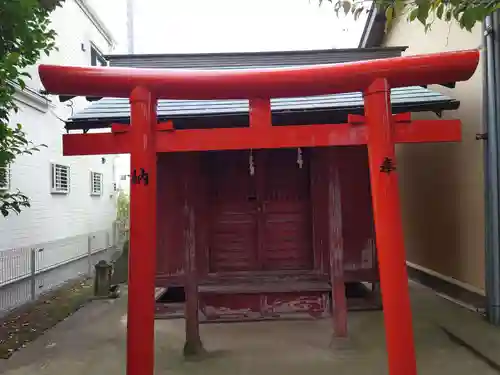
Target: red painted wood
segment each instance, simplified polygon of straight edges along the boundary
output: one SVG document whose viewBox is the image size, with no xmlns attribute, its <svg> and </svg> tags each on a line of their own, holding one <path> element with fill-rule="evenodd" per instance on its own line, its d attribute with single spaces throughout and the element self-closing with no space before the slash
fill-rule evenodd
<svg viewBox="0 0 500 375">
<path fill-rule="evenodd" d="M 360 145 L 367 144 L 367 127 L 347 124 L 329 124 L 327 125 L 276 126 L 262 129 L 257 129 L 248 128 L 179 130 L 174 132 L 158 132 L 156 138 L 156 152 L 174 152 L 220 150 L 283 148 Z M 435 142 L 453 142 L 461 140 L 461 124 L 459 120 L 415 120 L 410 123 L 396 124 L 394 138 L 396 143 Z M 130 152 L 130 134 L 94 133 L 90 134 L 63 134 L 63 151 L 65 156 L 86 155 L 121 154 Z"/>
<path fill-rule="evenodd" d="M 154 343 L 155 279 L 157 240 L 156 229 L 156 211 L 157 207 L 156 196 L 157 173 L 154 124 L 156 124 L 156 100 L 151 93 L 142 88 L 138 88 L 133 91 L 130 101 L 132 125 L 129 134 L 129 150 L 131 154 L 131 176 L 135 170 L 139 174 L 142 167 L 148 175 L 148 183 L 132 183 L 130 187 L 130 235 L 127 334 L 127 375 L 133 375 L 154 374 Z"/>
<path fill-rule="evenodd" d="M 207 321 L 215 321 L 219 320 L 230 321 L 255 320 L 261 317 L 260 300 L 260 294 L 247 294 L 237 293 L 231 294 L 209 293 L 201 295 L 201 304 L 200 308 Z"/>
<path fill-rule="evenodd" d="M 157 268 L 158 276 L 163 278 L 179 276 L 183 274 L 184 255 L 182 250 L 183 246 L 183 224 L 181 219 L 183 215 L 183 204 L 184 198 L 181 180 L 179 177 L 182 173 L 182 167 L 188 154 L 182 153 L 162 153 L 158 155 L 158 216 L 158 233 Z"/>
<path fill-rule="evenodd" d="M 335 149 L 336 159 L 339 170 L 340 185 L 342 197 L 342 226 L 344 251 L 343 255 L 344 269 L 344 277 L 354 278 L 360 281 L 378 281 L 378 268 L 376 258 L 371 191 L 367 148 L 363 146 L 351 146 L 349 147 Z"/>
<path fill-rule="evenodd" d="M 371 207 L 371 193 L 369 189 L 369 175 L 367 163 L 367 150 L 363 147 L 347 147 L 337 149 L 341 183 L 343 193 L 344 247 L 344 276 L 346 281 L 378 281 L 376 255 L 368 253 L 373 239 L 373 219 Z M 157 285 L 166 286 L 180 283 L 174 277 L 182 272 L 182 256 L 178 249 L 182 247 L 182 229 L 178 218 L 182 215 L 182 207 L 179 203 L 183 199 L 179 194 L 178 168 L 185 164 L 184 157 L 188 154 L 159 154 L 159 171 L 158 190 L 162 192 L 159 196 L 158 268 Z M 317 154 L 317 170 L 315 176 L 318 182 L 311 194 L 317 203 L 309 209 L 316 213 L 315 224 L 310 223 L 314 236 L 313 244 L 317 247 L 314 254 L 315 264 L 313 268 L 324 274 L 329 274 L 328 251 L 328 234 L 327 230 L 328 216 L 326 201 L 328 184 L 326 179 L 327 171 L 323 168 L 326 161 L 325 148 L 304 150 L 306 167 L 310 158 L 307 154 Z M 251 182 L 260 178 L 264 181 L 267 173 L 266 168 L 258 167 L 266 164 L 265 153 L 258 151 L 254 152 L 256 161 L 256 176 L 251 179 L 247 169 L 247 154 L 243 150 L 239 168 L 241 175 L 227 183 L 220 181 L 224 188 L 220 200 L 235 194 L 250 189 L 248 195 L 242 198 L 235 197 L 236 201 L 243 200 L 255 195 Z M 225 165 L 235 157 L 217 159 L 211 168 L 208 156 L 217 154 L 222 155 L 227 153 L 204 153 L 202 157 L 206 162 L 198 176 L 204 176 L 209 183 L 213 174 L 210 168 L 220 169 L 217 165 Z M 256 243 L 261 237 L 264 248 L 265 236 L 259 236 L 259 232 L 264 233 L 266 225 L 265 218 L 259 220 L 255 215 L 252 219 L 252 230 L 245 238 L 246 242 Z M 197 246 L 197 266 L 200 275 L 207 274 L 209 257 L 207 253 L 210 244 L 203 245 Z M 204 219 L 197 214 L 197 244 L 203 230 L 208 241 L 212 234 L 211 219 Z M 197 206 L 206 202 L 208 215 L 210 206 L 208 198 L 203 192 L 203 183 L 197 180 Z M 277 269 L 278 267 L 265 267 L 261 261 L 247 270 Z M 238 272 L 238 266 L 223 269 L 213 270 L 219 273 L 228 272 Z M 234 181 L 244 181 L 245 177 L 249 179 L 245 189 L 234 185 Z M 290 157 L 294 162 L 290 164 L 295 172 L 296 150 L 283 150 L 292 153 Z M 264 183 L 258 200 L 264 200 L 266 191 Z M 243 238 L 240 233 L 235 233 L 235 239 Z M 258 255 L 265 261 L 265 251 Z M 278 200 L 273 204 L 283 206 Z M 255 226 L 262 223 L 260 231 Z M 289 185 L 297 183 L 289 179 Z M 285 204 L 285 212 L 291 208 Z M 250 250 L 255 258 L 255 250 Z M 229 152 L 233 157 L 236 152 Z M 307 264 L 312 261 L 307 257 Z"/>
<path fill-rule="evenodd" d="M 396 114 L 392 116 L 394 122 L 400 122 L 400 123 L 404 122 L 408 123 L 412 121 L 411 118 L 411 113 L 409 112 L 405 112 L 407 113 L 402 113 Z"/>
<path fill-rule="evenodd" d="M 321 292 L 313 292 L 304 290 L 304 291 L 293 293 L 273 293 L 263 297 L 261 300 L 261 308 L 264 316 L 280 318 L 297 315 L 299 313 L 306 314 L 313 318 L 318 318 L 326 316 L 328 307 L 328 297 L 327 293 Z"/>
<path fill-rule="evenodd" d="M 479 50 L 470 50 L 424 55 L 361 61 L 339 64 L 281 68 L 237 70 L 186 70 L 174 69 L 170 70 L 99 67 L 75 67 L 44 65 L 39 65 L 39 75 L 46 90 L 50 93 L 82 96 L 119 97 L 127 97 L 136 86 L 143 86 L 154 92 L 159 98 L 180 99 L 233 99 L 307 96 L 348 92 L 357 92 L 365 90 L 373 80 L 379 77 L 387 78 L 392 87 L 445 83 L 468 80 L 474 72 L 479 62 Z"/>
<path fill-rule="evenodd" d="M 250 127 L 255 128 L 263 128 L 272 126 L 271 109 L 271 104 L 269 98 L 253 98 L 249 100 L 249 123 Z"/>
<path fill-rule="evenodd" d="M 158 131 L 167 132 L 174 131 L 174 125 L 172 120 L 169 121 L 158 123 L 156 128 Z"/>
<path fill-rule="evenodd" d="M 413 120 L 410 122 L 406 122 L 396 123 L 393 128 L 394 134 L 393 138 L 395 143 L 416 143 L 447 142 L 457 142 L 461 141 L 461 120 Z"/>
<path fill-rule="evenodd" d="M 322 190 L 325 185 L 321 166 L 322 152 L 325 149 L 314 148 L 309 149 L 310 169 L 310 186 L 311 196 L 310 200 L 311 204 L 311 223 L 314 264 L 314 269 L 324 274 L 328 274 L 328 270 L 324 266 L 325 261 L 324 254 L 324 248 L 322 232 L 320 228 L 323 224 L 324 220 L 324 216 L 321 211 L 324 204 Z"/>
<path fill-rule="evenodd" d="M 217 213 L 213 215 L 214 221 L 212 225 L 213 230 L 212 235 L 212 243 L 210 249 L 210 272 L 221 272 L 242 271 L 256 269 L 257 265 L 256 256 L 256 221 L 250 207 L 239 204 L 234 206 L 222 205 L 217 208 Z"/>
<path fill-rule="evenodd" d="M 231 272 L 257 270 L 313 269 L 313 257 L 311 233 L 309 175 L 309 165 L 306 151 L 304 154 L 304 164 L 301 170 L 297 164 L 297 149 L 292 149 L 253 152 L 254 164 L 254 176 L 250 172 L 250 151 L 212 153 L 212 166 L 208 168 L 211 181 L 212 241 L 210 249 L 210 272 Z"/>
<path fill-rule="evenodd" d="M 249 174 L 249 151 L 232 151 L 230 152 L 217 152 L 209 154 L 209 190 L 211 217 L 210 272 L 223 272 L 253 270 L 258 268 L 258 263 L 256 251 L 257 243 L 257 228 L 256 218 L 257 204 L 255 188 L 255 177 Z"/>
<path fill-rule="evenodd" d="M 339 167 L 341 163 L 335 149 L 330 149 L 328 153 L 328 165 L 327 169 L 328 181 L 328 199 L 326 200 L 328 207 L 328 232 L 330 275 L 332 290 L 332 314 L 334 333 L 335 337 L 347 337 L 347 304 L 345 291 L 344 268 L 344 246 L 342 205 L 341 201 L 342 197 Z"/>
<path fill-rule="evenodd" d="M 313 149 L 316 157 L 313 177 L 317 182 L 312 194 L 313 200 L 313 209 L 315 245 L 318 249 L 320 259 L 323 259 L 320 269 L 323 274 L 330 275 L 328 236 L 328 226 L 329 220 L 328 207 L 324 202 L 328 202 L 328 165 L 335 163 L 339 171 L 340 185 L 342 197 L 342 222 L 344 270 L 344 282 L 357 282 L 361 281 L 374 282 L 378 281 L 378 270 L 374 240 L 373 218 L 367 154 L 367 149 L 362 146 L 335 148 L 336 158 L 331 161 L 328 154 L 330 148 L 321 148 Z"/>
<path fill-rule="evenodd" d="M 112 133 L 126 133 L 130 131 L 130 126 L 129 124 L 113 123 L 111 125 L 111 129 Z"/>
<path fill-rule="evenodd" d="M 348 120 L 347 122 L 352 125 L 361 125 L 365 124 L 366 120 L 365 121 L 365 116 L 361 115 L 353 114 L 348 114 Z"/>
<path fill-rule="evenodd" d="M 200 286 L 200 293 L 243 294 L 268 293 L 282 293 L 302 291 L 324 291 L 328 292 L 331 290 L 328 278 L 309 271 L 250 271 L 243 275 L 239 274 L 223 275 L 213 275 L 209 278 L 201 281 Z"/>
<path fill-rule="evenodd" d="M 323 291 L 279 292 L 274 292 L 269 291 L 257 293 L 247 293 L 243 292 L 226 294 L 222 293 L 201 293 L 201 310 L 203 315 L 207 321 L 217 322 L 224 321 L 249 321 L 290 318 L 298 317 L 299 318 L 319 318 L 327 315 L 328 305 L 328 294 Z M 295 290 L 303 289 L 299 284 Z"/>
<path fill-rule="evenodd" d="M 196 189 L 195 199 L 196 215 L 196 256 L 197 274 L 199 279 L 204 278 L 209 273 L 210 233 L 211 228 L 209 224 L 211 220 L 210 213 L 209 190 L 209 177 L 211 172 L 207 167 L 207 157 L 208 153 L 197 153 L 199 158 L 197 166 L 198 166 L 198 170 L 194 177 Z"/>
<path fill-rule="evenodd" d="M 169 220 L 171 215 L 167 215 L 169 199 L 172 195 L 171 193 L 167 193 L 166 189 L 170 180 L 168 175 L 171 170 L 168 167 L 167 163 L 169 158 L 177 154 L 158 154 L 157 161 L 157 239 L 156 262 L 156 279 L 155 283 L 158 287 L 158 275 L 168 275 L 168 263 L 170 259 L 168 255 L 169 247 L 168 242 L 171 240 L 167 234 L 170 224 Z"/>
<path fill-rule="evenodd" d="M 328 200 L 329 179 L 328 175 L 329 155 L 329 148 L 317 148 L 313 150 L 316 154 L 316 178 L 318 182 L 318 186 L 313 197 L 313 201 L 315 205 L 317 218 L 314 229 L 318 238 L 321 254 L 323 261 L 321 265 L 321 272 L 329 277 L 330 273 L 329 254 L 329 221 L 328 204 L 325 204 Z"/>
<path fill-rule="evenodd" d="M 179 287 L 184 286 L 184 275 L 183 273 L 179 275 L 170 275 L 158 273 L 156 277 L 156 286 L 158 287 L 162 287 L 166 288 L 170 287 L 175 286 Z M 181 250 L 177 252 L 183 255 Z"/>
<path fill-rule="evenodd" d="M 299 169 L 297 149 L 262 150 L 261 152 L 264 156 L 262 166 L 258 165 L 258 172 L 262 171 L 263 181 L 263 190 L 260 198 L 262 210 L 262 235 L 261 266 L 267 270 L 309 270 L 313 268 L 313 257 L 311 223 L 310 193 L 309 176 L 309 155 L 307 150 L 302 150 L 303 167 Z"/>
<path fill-rule="evenodd" d="M 200 274 L 200 279 L 204 281 L 211 280 L 209 281 L 224 279 L 233 280 L 243 276 L 261 277 L 263 276 L 283 273 L 283 276 L 291 276 L 295 277 L 297 273 L 304 272 L 329 281 L 329 274 L 328 270 L 325 272 L 321 271 L 315 270 L 291 270 L 277 271 L 267 270 L 245 271 L 235 271 L 210 273 L 204 276 Z M 157 287 L 179 286 L 183 286 L 183 275 L 167 275 L 158 273 L 156 277 L 156 283 Z M 372 272 L 356 271 L 358 272 L 349 272 L 348 270 L 344 270 L 345 283 L 364 281 L 379 281 L 375 279 Z M 325 262 L 328 262 L 328 258 L 325 256 Z M 326 265 L 329 269 L 329 264 Z"/>
<path fill-rule="evenodd" d="M 127 154 L 131 153 L 130 137 L 128 133 L 92 133 L 88 134 L 65 134 L 62 136 L 63 150 L 63 156 L 89 155 L 123 154 Z"/>
<path fill-rule="evenodd" d="M 274 201 L 264 204 L 263 226 L 264 232 L 263 248 L 261 261 L 263 269 L 268 270 L 309 270 L 313 269 L 313 255 L 309 201 L 285 202 Z"/>
<path fill-rule="evenodd" d="M 390 107 L 390 87 L 386 79 L 376 79 L 365 94 L 365 113 L 369 126 L 369 141 L 368 145 L 374 217 L 375 223 L 383 306 L 387 349 L 390 375 L 416 375 L 416 365 L 411 313 L 406 266 L 397 170 L 387 173 L 380 170 L 385 158 L 390 158 L 397 167 L 392 129 Z"/>
<path fill-rule="evenodd" d="M 69 135 L 64 138 L 65 155 L 131 153 L 131 168 L 144 168 L 149 175 L 149 185 L 134 184 L 131 188 L 131 240 L 129 282 L 129 300 L 127 342 L 127 374 L 132 375 L 153 374 L 154 368 L 154 277 L 156 245 L 156 152 L 163 152 L 271 148 L 366 144 L 368 139 L 375 223 L 377 230 L 377 243 L 380 250 L 380 267 L 390 374 L 415 375 L 416 370 L 404 253 L 404 248 L 396 173 L 383 173 L 378 168 L 386 156 L 394 159 L 394 142 L 455 141 L 460 139 L 459 122 L 440 122 L 443 126 L 429 128 L 430 122 L 391 125 L 389 87 L 451 82 L 465 80 L 471 77 L 479 62 L 479 51 L 473 50 L 322 66 L 261 70 L 189 71 L 173 70 L 169 71 L 104 68 L 61 67 L 41 65 L 39 70 L 42 81 L 48 92 L 55 94 L 132 97 L 132 129 L 127 133 L 75 136 Z M 155 107 L 151 92 L 158 98 L 187 99 L 216 99 L 305 96 L 365 90 L 365 112 L 369 127 L 353 127 L 346 125 L 335 127 L 326 126 L 270 127 L 239 129 L 196 130 L 156 132 Z M 335 251 L 331 259 L 334 273 L 343 269 Z M 194 211 L 186 210 L 190 219 L 188 231 L 194 239 Z"/>
<path fill-rule="evenodd" d="M 266 229 L 266 218 L 264 210 L 264 202 L 267 180 L 267 153 L 263 149 L 258 151 L 253 151 L 253 155 L 255 155 L 255 176 L 254 180 L 255 184 L 257 210 L 255 218 L 256 220 L 257 255 L 258 269 L 260 271 L 265 269 Z"/>
<path fill-rule="evenodd" d="M 197 154 L 192 153 L 184 155 L 181 176 L 183 187 L 183 214 L 182 218 L 183 226 L 183 240 L 185 287 L 185 294 L 186 298 L 185 307 L 186 329 L 186 341 L 184 353 L 191 355 L 199 353 L 202 349 L 199 328 L 199 314 L 198 278 L 196 266 L 196 232 L 195 221 L 196 209 L 195 205 L 197 192 L 195 182 L 196 176 L 199 171 Z"/>
<path fill-rule="evenodd" d="M 392 115 L 392 121 L 395 123 L 409 123 L 412 121 L 411 118 L 411 112 L 404 112 L 406 113 L 401 113 Z M 361 125 L 366 124 L 366 117 L 363 115 L 349 114 L 348 117 L 348 123 L 354 125 Z"/>
</svg>

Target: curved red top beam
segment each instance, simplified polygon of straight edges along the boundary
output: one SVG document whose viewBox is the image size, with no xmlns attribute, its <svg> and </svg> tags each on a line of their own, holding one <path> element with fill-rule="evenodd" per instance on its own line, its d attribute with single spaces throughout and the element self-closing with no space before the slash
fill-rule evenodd
<svg viewBox="0 0 500 375">
<path fill-rule="evenodd" d="M 49 93 L 79 96 L 129 97 L 132 90 L 138 86 L 146 87 L 159 98 L 204 100 L 213 99 L 238 99 L 258 97 L 285 97 L 306 96 L 363 91 L 377 78 L 387 78 L 391 87 L 446 83 L 468 80 L 473 74 L 479 62 L 479 50 L 467 50 L 454 52 L 362 61 L 350 63 L 283 68 L 227 70 L 175 70 L 99 67 L 71 67 L 48 65 L 40 65 L 39 72 L 43 84 Z"/>
</svg>

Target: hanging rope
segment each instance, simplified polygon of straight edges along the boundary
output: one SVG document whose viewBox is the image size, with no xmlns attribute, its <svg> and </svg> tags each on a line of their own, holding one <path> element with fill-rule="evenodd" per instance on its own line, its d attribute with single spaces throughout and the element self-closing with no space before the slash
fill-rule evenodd
<svg viewBox="0 0 500 375">
<path fill-rule="evenodd" d="M 297 163 L 300 169 L 304 168 L 303 167 L 303 157 L 301 148 L 298 148 L 297 151 Z"/>
<path fill-rule="evenodd" d="M 249 157 L 249 171 L 251 176 L 254 176 L 255 172 L 255 167 L 253 154 L 253 150 L 250 150 Z"/>
</svg>

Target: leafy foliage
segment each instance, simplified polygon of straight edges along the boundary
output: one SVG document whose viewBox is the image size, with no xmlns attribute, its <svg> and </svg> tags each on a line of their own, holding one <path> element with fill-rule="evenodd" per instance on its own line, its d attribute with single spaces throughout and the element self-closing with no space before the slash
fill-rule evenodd
<svg viewBox="0 0 500 375">
<path fill-rule="evenodd" d="M 129 220 L 130 200 L 129 195 L 122 190 L 120 190 L 117 198 L 117 202 L 116 227 L 117 231 L 116 233 L 118 237 L 117 239 L 119 244 L 123 239 L 127 239 L 129 234 Z M 117 263 L 117 267 L 123 267 L 119 266 Z M 117 262 L 121 262 L 118 259 Z M 118 282 L 123 282 L 122 280 Z M 128 243 L 127 248 L 128 250 Z"/>
<path fill-rule="evenodd" d="M 120 191 L 117 198 L 117 211 L 116 220 L 118 224 L 122 227 L 128 227 L 129 217 L 129 204 L 130 200 L 128 195 L 122 190 L 120 190 Z"/>
<path fill-rule="evenodd" d="M 49 16 L 51 11 L 62 4 L 63 0 L 0 0 L 0 167 L 6 167 L 15 161 L 16 157 L 25 154 L 31 154 L 46 145 L 35 145 L 29 140 L 20 123 L 15 127 L 9 126 L 9 118 L 12 113 L 19 111 L 13 96 L 17 89 L 25 90 L 26 86 L 25 79 L 30 77 L 23 69 L 36 63 L 42 53 L 49 54 L 55 47 L 55 31 L 50 28 Z M 3 216 L 7 216 L 11 212 L 20 213 L 22 208 L 29 207 L 29 198 L 18 190 L 16 193 L 6 192 L 0 193 L 0 211 Z M 0 178 L 0 183 L 5 183 L 6 173 L 1 173 Z"/>
<path fill-rule="evenodd" d="M 374 0 L 377 7 L 385 12 L 386 20 L 386 28 L 389 27 L 392 21 L 396 15 L 405 15 L 410 22 L 417 20 L 423 24 L 426 31 L 429 30 L 435 20 L 439 19 L 449 23 L 455 21 L 459 24 L 461 28 L 471 31 L 477 22 L 482 22 L 485 17 L 500 8 L 500 0 Z M 365 12 L 369 11 L 372 1 L 364 0 L 327 0 L 334 5 L 334 8 L 338 15 L 342 10 L 346 15 L 350 13 L 357 19 Z M 319 0 L 320 4 L 326 0 Z"/>
</svg>

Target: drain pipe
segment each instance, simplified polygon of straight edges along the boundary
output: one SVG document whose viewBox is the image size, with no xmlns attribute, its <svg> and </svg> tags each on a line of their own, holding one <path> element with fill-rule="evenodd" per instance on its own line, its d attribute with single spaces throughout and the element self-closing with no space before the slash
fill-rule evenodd
<svg viewBox="0 0 500 375">
<path fill-rule="evenodd" d="M 495 107 L 493 108 L 495 123 L 492 125 L 495 126 L 497 135 L 496 142 L 496 153 L 497 161 L 499 160 L 500 148 L 500 11 L 496 11 L 492 16 L 493 25 L 493 31 L 492 36 L 494 47 L 491 51 L 494 69 L 494 85 L 491 92 L 494 96 Z M 495 248 L 493 279 L 492 293 L 495 296 L 493 300 L 494 304 L 491 308 L 491 314 L 489 319 L 492 324 L 500 325 L 500 243 L 498 247 Z M 500 175 L 499 177 L 500 162 L 497 162 L 497 176 L 499 176 L 498 182 L 495 186 L 498 191 L 500 188 Z M 497 201 L 497 223 L 499 219 L 498 210 L 500 210 L 500 201 Z M 500 227 L 497 227 L 498 232 L 500 232 Z"/>
<path fill-rule="evenodd" d="M 487 51 L 488 45 L 488 37 L 491 32 L 491 28 L 488 15 L 485 19 L 482 25 L 483 38 L 482 42 L 482 79 L 483 83 L 482 98 L 482 108 L 480 128 L 482 132 L 476 135 L 476 140 L 484 140 L 483 147 L 484 188 L 485 212 L 485 290 L 487 306 L 485 308 L 488 317 L 490 314 L 490 301 L 492 282 L 490 262 L 491 254 L 495 241 L 493 237 L 494 230 L 492 221 L 493 217 L 491 208 L 493 199 L 491 168 L 490 151 L 492 144 L 495 138 L 494 132 L 489 130 L 489 105 L 488 101 L 490 97 L 489 93 L 488 74 L 488 68 L 490 64 L 490 55 Z"/>
<path fill-rule="evenodd" d="M 500 325 L 500 209 L 499 148 L 500 136 L 498 123 L 500 111 L 500 66 L 499 19 L 499 15 L 497 11 L 495 14 L 487 17 L 484 22 L 484 58 L 483 81 L 485 87 L 483 93 L 483 123 L 487 136 L 484 155 L 485 175 L 485 209 L 486 213 L 485 234 L 485 262 L 487 307 L 486 311 L 489 322 L 495 325 Z"/>
</svg>

